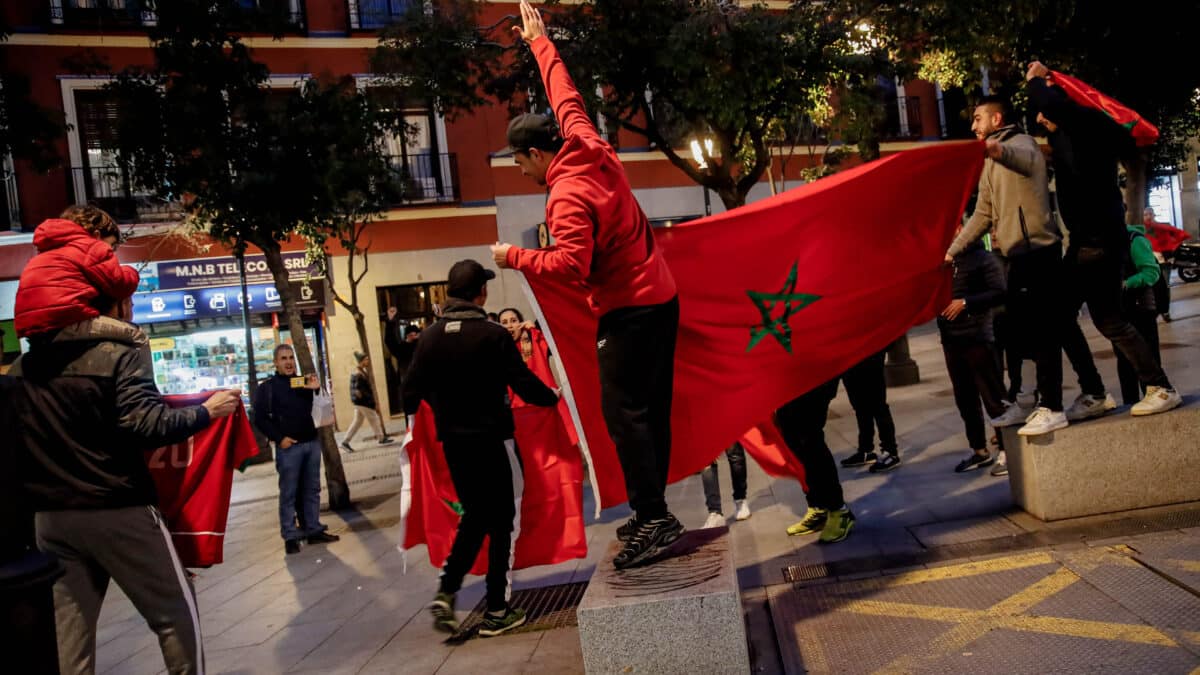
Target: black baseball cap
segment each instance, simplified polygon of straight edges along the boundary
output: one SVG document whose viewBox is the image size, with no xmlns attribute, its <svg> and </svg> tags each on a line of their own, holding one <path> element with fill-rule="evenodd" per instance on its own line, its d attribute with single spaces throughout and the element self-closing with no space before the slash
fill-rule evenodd
<svg viewBox="0 0 1200 675">
<path fill-rule="evenodd" d="M 447 294 L 452 297 L 468 301 L 473 300 L 480 295 L 485 284 L 496 277 L 495 272 L 485 268 L 476 260 L 466 259 L 458 262 L 453 265 L 448 273 Z"/>
<path fill-rule="evenodd" d="M 553 117 L 534 113 L 524 113 L 512 119 L 509 124 L 507 130 L 508 150 L 512 152 L 527 152 L 532 148 L 549 151 L 557 151 L 562 145 L 562 140 L 559 128 Z"/>
</svg>

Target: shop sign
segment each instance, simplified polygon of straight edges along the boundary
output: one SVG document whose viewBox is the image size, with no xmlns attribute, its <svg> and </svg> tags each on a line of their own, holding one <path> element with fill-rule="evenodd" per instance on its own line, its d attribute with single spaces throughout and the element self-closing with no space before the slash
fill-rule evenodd
<svg viewBox="0 0 1200 675">
<path fill-rule="evenodd" d="M 240 278 L 237 260 L 233 257 L 218 257 L 154 262 L 146 263 L 139 271 L 140 278 L 138 292 L 143 293 L 159 291 L 232 286 L 240 286 Z M 292 282 L 321 277 L 315 267 L 308 264 L 305 252 L 283 252 L 283 262 L 289 273 L 289 278 Z M 273 278 L 262 253 L 245 256 L 247 283 L 254 285 L 273 283 Z"/>
<path fill-rule="evenodd" d="M 170 290 L 134 294 L 133 299 L 134 323 L 152 323 L 190 319 L 241 315 L 243 299 L 239 285 L 181 290 Z M 283 306 L 281 297 L 273 284 L 269 283 L 247 285 L 248 302 L 250 313 L 282 312 Z M 306 282 L 292 281 L 291 286 L 300 309 L 324 306 L 324 282 L 317 279 Z"/>
</svg>

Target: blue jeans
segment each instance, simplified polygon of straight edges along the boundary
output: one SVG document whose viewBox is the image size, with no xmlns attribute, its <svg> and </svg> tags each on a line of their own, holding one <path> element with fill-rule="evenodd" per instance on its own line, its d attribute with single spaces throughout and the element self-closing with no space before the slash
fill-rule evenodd
<svg viewBox="0 0 1200 675">
<path fill-rule="evenodd" d="M 276 448 L 275 459 L 279 483 L 281 537 L 285 540 L 300 539 L 323 531 L 327 528 L 319 523 L 321 449 L 320 438 L 315 438 L 311 441 L 295 444 L 286 449 Z M 298 496 L 302 509 L 299 515 L 300 527 L 295 524 Z"/>
</svg>

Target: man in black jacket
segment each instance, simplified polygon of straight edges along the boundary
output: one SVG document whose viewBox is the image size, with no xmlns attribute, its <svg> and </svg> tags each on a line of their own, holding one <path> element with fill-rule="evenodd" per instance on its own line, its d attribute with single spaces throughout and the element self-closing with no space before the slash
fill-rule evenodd
<svg viewBox="0 0 1200 675">
<path fill-rule="evenodd" d="M 300 552 L 302 540 L 312 544 L 334 542 L 341 538 L 326 532 L 326 526 L 319 522 L 321 445 L 312 416 L 313 392 L 320 388 L 315 375 L 298 376 L 294 351 L 290 344 L 279 344 L 274 351 L 275 375 L 259 384 L 253 402 L 253 418 L 256 425 L 276 445 L 275 459 L 279 482 L 279 514 L 286 555 Z"/>
<path fill-rule="evenodd" d="M 1131 363 L 1147 393 L 1143 400 L 1132 407 L 1132 415 L 1158 414 L 1177 407 L 1183 403 L 1144 339 L 1119 311 L 1123 285 L 1122 263 L 1128 254 L 1128 237 L 1125 226 L 1125 211 L 1118 179 L 1118 162 L 1133 149 L 1132 137 L 1102 112 L 1073 102 L 1062 89 L 1047 81 L 1051 71 L 1035 60 L 1026 71 L 1031 106 L 1038 111 L 1037 121 L 1046 127 L 1053 154 L 1059 209 L 1070 234 L 1068 250 L 1064 259 L 1065 305 L 1061 325 L 1063 348 L 1074 367 L 1085 395 L 1105 390 L 1086 341 L 1074 318 L 1085 301 L 1095 326 Z M 1106 394 L 1091 406 L 1100 413 L 1115 406 Z"/>
<path fill-rule="evenodd" d="M 208 425 L 211 419 L 228 415 L 236 409 L 239 391 L 219 391 L 198 407 L 170 408 L 156 389 L 146 335 L 126 321 L 132 316 L 129 298 L 106 306 L 106 314 L 31 341 L 31 350 L 17 360 L 10 372 L 21 385 L 17 400 L 23 449 L 18 467 L 29 506 L 35 511 L 38 548 L 58 556 L 66 572 L 54 585 L 54 600 L 61 673 L 94 673 L 97 622 L 110 577 L 115 580 L 157 634 L 167 668 L 170 673 L 203 673 L 203 656 L 194 594 L 156 505 L 156 490 L 142 452 L 183 441 Z"/>
<path fill-rule="evenodd" d="M 448 300 L 440 320 L 422 333 L 404 383 L 405 413 L 413 416 L 423 400 L 431 406 L 451 477 L 463 511 L 453 546 L 443 568 L 439 590 L 431 607 L 437 629 L 451 632 L 458 628 L 454 613 L 454 597 L 475 560 L 486 535 L 490 540 L 486 581 L 488 610 L 479 633 L 484 636 L 497 635 L 525 623 L 524 610 L 508 606 L 511 535 L 516 514 L 515 497 L 524 483 L 513 437 L 514 423 L 508 395 L 509 387 L 526 402 L 542 406 L 555 406 L 559 396 L 527 368 L 506 328 L 489 321 L 483 307 L 487 298 L 487 282 L 496 276 L 473 259 L 456 262 L 448 274 Z"/>
</svg>

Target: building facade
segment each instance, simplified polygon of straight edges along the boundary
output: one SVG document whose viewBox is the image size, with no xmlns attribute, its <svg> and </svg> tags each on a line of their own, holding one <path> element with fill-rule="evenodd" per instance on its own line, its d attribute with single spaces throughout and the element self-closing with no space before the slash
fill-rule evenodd
<svg viewBox="0 0 1200 675">
<path fill-rule="evenodd" d="M 277 305 L 267 298 L 269 282 L 254 280 L 250 286 L 252 345 L 247 347 L 237 291 L 227 275 L 232 253 L 211 242 L 169 235 L 180 216 L 179 207 L 132 191 L 103 145 L 117 111 L 104 97 L 105 78 L 85 75 L 78 64 L 101 60 L 114 70 L 151 61 L 146 30 L 156 19 L 135 0 L 29 0 L 0 8 L 13 33 L 3 45 L 6 67 L 27 78 L 36 103 L 63 114 L 69 129 L 56 146 L 63 165 L 44 174 L 21 162 L 1 157 L 0 262 L 0 322 L 8 361 L 19 347 L 11 334 L 12 299 L 21 269 L 32 255 L 31 231 L 71 203 L 95 203 L 129 224 L 132 239 L 117 251 L 123 262 L 158 272 L 153 290 L 149 281 L 137 299 L 139 318 L 155 339 L 157 376 L 164 391 L 242 385 L 250 351 L 260 372 L 268 372 L 263 360 L 276 340 L 287 339 Z M 387 307 L 396 307 L 403 323 L 427 324 L 444 298 L 445 274 L 454 261 L 472 257 L 490 265 L 489 245 L 499 240 L 536 248 L 536 226 L 544 220 L 545 191 L 523 176 L 511 158 L 496 153 L 506 145 L 507 110 L 498 104 L 448 122 L 427 106 L 415 105 L 403 112 L 415 135 L 385 140 L 395 165 L 417 183 L 382 219 L 369 224 L 370 270 L 360 286 L 383 411 L 399 413 L 392 367 L 382 342 Z M 245 40 L 256 59 L 270 67 L 270 87 L 290 87 L 317 74 L 352 75 L 369 82 L 370 58 L 380 28 L 401 18 L 412 0 L 241 0 L 247 12 L 282 12 L 289 29 L 281 40 L 248 31 Z M 331 378 L 340 424 L 349 423 L 348 382 L 359 343 L 353 320 L 329 298 L 328 285 L 344 289 L 345 251 L 333 250 L 329 279 L 296 278 L 309 292 L 304 323 L 326 374 Z M 617 147 L 639 200 L 651 221 L 669 223 L 704 215 L 707 195 L 643 138 L 624 129 L 607 134 Z M 969 123 L 961 115 L 966 96 L 917 81 L 888 83 L 886 154 L 920 144 L 969 135 Z M 489 311 L 513 306 L 530 314 L 518 276 L 506 271 L 490 287 Z M 803 158 L 785 162 L 790 150 L 779 147 L 775 175 L 784 174 L 789 188 L 798 184 Z M 493 0 L 480 20 L 492 23 L 517 13 L 517 0 Z M 765 180 L 750 193 L 751 201 L 771 194 Z M 182 281 L 175 269 L 200 270 L 199 277 Z M 294 258 L 303 244 L 293 241 L 284 246 Z M 253 276 L 254 249 L 246 272 Z"/>
</svg>

